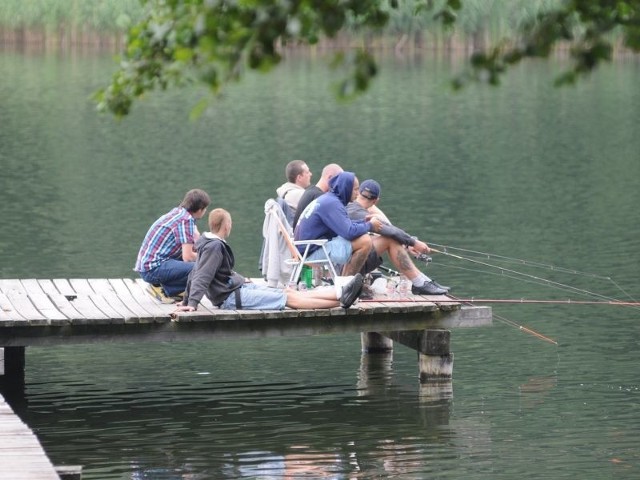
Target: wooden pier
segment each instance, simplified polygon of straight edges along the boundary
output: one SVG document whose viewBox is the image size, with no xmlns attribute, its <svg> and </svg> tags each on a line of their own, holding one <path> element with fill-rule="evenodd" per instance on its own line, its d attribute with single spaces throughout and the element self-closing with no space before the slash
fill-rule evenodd
<svg viewBox="0 0 640 480">
<path fill-rule="evenodd" d="M 0 394 L 0 479 L 15 480 L 81 480 L 81 467 L 77 466 L 63 467 L 54 467 L 42 447 L 38 439 L 28 426 L 24 424 Z"/>
<path fill-rule="evenodd" d="M 490 325 L 492 320 L 490 307 L 466 307 L 445 296 L 408 296 L 404 299 L 377 298 L 373 301 L 358 302 L 348 309 L 296 310 L 273 311 L 251 310 L 220 310 L 205 299 L 197 312 L 185 312 L 171 319 L 175 305 L 162 304 L 147 292 L 146 283 L 139 279 L 97 279 L 0 279 L 0 347 L 5 347 L 5 367 L 4 384 L 10 382 L 14 387 L 24 381 L 24 347 L 103 342 L 129 342 L 213 340 L 235 337 L 255 338 L 347 333 L 361 333 L 363 352 L 388 351 L 395 341 L 418 351 L 421 355 L 419 363 L 421 381 L 451 377 L 453 355 L 449 350 L 449 329 L 459 327 L 474 327 Z"/>
<path fill-rule="evenodd" d="M 382 297 L 369 301 L 359 301 L 348 309 L 338 308 L 315 310 L 258 311 L 254 310 L 220 310 L 205 299 L 197 312 L 184 312 L 172 319 L 175 306 L 161 303 L 146 291 L 147 284 L 139 279 L 0 279 L 0 392 L 24 393 L 26 348 L 102 342 L 153 342 L 207 340 L 243 337 L 247 338 L 280 337 L 346 333 L 361 333 L 361 350 L 366 353 L 391 352 L 394 341 L 417 351 L 420 383 L 449 393 L 453 366 L 453 354 L 450 350 L 450 328 L 488 326 L 493 321 L 490 307 L 464 306 L 445 296 L 408 296 L 402 299 Z M 47 458 L 35 436 L 13 413 L 0 395 L 0 478 L 23 479 L 80 479 L 82 467 L 68 467 L 56 470 Z"/>
</svg>

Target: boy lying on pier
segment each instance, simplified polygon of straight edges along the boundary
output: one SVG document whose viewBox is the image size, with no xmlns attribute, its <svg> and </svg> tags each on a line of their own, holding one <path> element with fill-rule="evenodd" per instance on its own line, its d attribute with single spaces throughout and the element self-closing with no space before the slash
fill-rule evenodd
<svg viewBox="0 0 640 480">
<path fill-rule="evenodd" d="M 363 276 L 357 273 L 340 291 L 335 287 L 323 287 L 307 291 L 284 290 L 271 288 L 250 283 L 242 276 L 234 271 L 234 255 L 226 241 L 231 232 L 232 226 L 231 216 L 226 210 L 218 208 L 211 211 L 208 218 L 209 232 L 205 232 L 198 240 L 195 247 L 198 254 L 196 263 L 189 277 L 183 303 L 177 307 L 176 312 L 195 311 L 203 296 L 206 295 L 212 303 L 222 309 L 244 309 L 281 310 L 287 307 L 298 309 L 317 309 L 338 307 L 349 308 L 362 293 Z"/>
</svg>

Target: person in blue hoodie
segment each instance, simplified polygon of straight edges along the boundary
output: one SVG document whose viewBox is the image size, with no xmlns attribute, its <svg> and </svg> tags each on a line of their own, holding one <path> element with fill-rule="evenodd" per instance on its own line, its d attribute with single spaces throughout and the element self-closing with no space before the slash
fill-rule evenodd
<svg viewBox="0 0 640 480">
<path fill-rule="evenodd" d="M 327 239 L 326 249 L 332 262 L 339 265 L 343 265 L 342 275 L 347 276 L 360 272 L 373 248 L 373 243 L 369 232 L 378 232 L 382 227 L 382 222 L 377 218 L 368 218 L 358 221 L 351 220 L 347 212 L 346 205 L 355 199 L 359 191 L 359 181 L 353 172 L 345 171 L 333 177 L 329 182 L 330 190 L 313 201 L 305 208 L 300 217 L 294 233 L 294 240 L 306 240 Z M 322 258 L 320 247 L 316 246 L 308 255 L 309 260 L 316 260 Z"/>
</svg>

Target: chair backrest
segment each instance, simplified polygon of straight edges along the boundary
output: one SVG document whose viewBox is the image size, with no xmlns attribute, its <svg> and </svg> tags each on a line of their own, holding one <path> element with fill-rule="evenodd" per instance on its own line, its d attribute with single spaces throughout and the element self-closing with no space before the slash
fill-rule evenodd
<svg viewBox="0 0 640 480">
<path fill-rule="evenodd" d="M 276 200 L 289 224 L 292 225 L 295 217 L 295 212 L 293 208 L 286 202 L 284 198 L 277 196 Z"/>
<path fill-rule="evenodd" d="M 285 226 L 277 212 L 276 213 L 273 208 L 270 211 L 278 225 L 279 230 L 293 258 L 291 259 L 300 260 L 301 256 L 300 253 L 294 244 L 290 234 L 290 230 Z"/>
<path fill-rule="evenodd" d="M 331 277 L 335 280 L 338 276 L 334 266 L 331 261 L 325 246 L 328 240 L 324 239 L 314 240 L 304 240 L 294 241 L 292 237 L 292 230 L 278 202 L 269 199 L 265 205 L 265 213 L 269 215 L 278 227 L 278 231 L 283 239 L 291 257 L 291 259 L 284 261 L 292 266 L 291 275 L 289 279 L 289 283 L 297 283 L 301 273 L 303 265 L 313 265 L 324 264 L 328 267 Z M 316 246 L 321 248 L 324 254 L 321 259 L 307 261 L 307 257 L 311 246 Z M 298 248 L 298 246 L 303 247 L 303 254 Z"/>
</svg>

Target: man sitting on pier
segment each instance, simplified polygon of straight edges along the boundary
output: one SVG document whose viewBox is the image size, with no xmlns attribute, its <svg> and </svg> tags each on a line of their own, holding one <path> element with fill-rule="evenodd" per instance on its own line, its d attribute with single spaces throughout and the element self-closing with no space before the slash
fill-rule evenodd
<svg viewBox="0 0 640 480">
<path fill-rule="evenodd" d="M 292 224 L 298 208 L 298 204 L 305 190 L 311 183 L 312 173 L 306 163 L 302 160 L 293 160 L 286 165 L 285 172 L 287 182 L 276 189 L 276 193 L 286 206 L 283 209 L 287 217 L 287 221 Z"/>
<path fill-rule="evenodd" d="M 138 254 L 134 270 L 139 273 L 143 280 L 151 284 L 150 291 L 154 296 L 164 303 L 175 303 L 173 297 L 184 292 L 189 274 L 193 267 L 197 256 L 193 247 L 199 235 L 195 221 L 203 217 L 210 202 L 210 198 L 207 193 L 199 189 L 194 189 L 187 192 L 180 205 L 156 220 L 146 234 Z"/>
<path fill-rule="evenodd" d="M 305 208 L 300 217 L 294 233 L 295 240 L 312 240 L 325 239 L 329 240 L 325 246 L 331 260 L 335 265 L 343 265 L 342 275 L 349 276 L 360 272 L 364 265 L 373 247 L 373 242 L 368 232 L 377 231 L 382 227 L 382 222 L 376 218 L 354 221 L 350 219 L 347 213 L 346 206 L 349 202 L 355 199 L 358 192 L 359 183 L 357 178 L 353 172 L 346 171 L 337 175 L 330 180 L 330 190 L 313 201 Z M 309 260 L 317 260 L 322 258 L 323 251 L 316 245 L 314 250 L 310 250 Z"/>
<path fill-rule="evenodd" d="M 362 220 L 374 215 L 383 222 L 382 228 L 377 232 L 380 236 L 373 239 L 374 250 L 365 264 L 361 273 L 366 274 L 379 266 L 382 262 L 381 255 L 387 252 L 394 266 L 412 282 L 412 293 L 419 295 L 438 295 L 447 293 L 449 288 L 441 285 L 424 274 L 413 264 L 407 251 L 408 250 L 416 255 L 431 253 L 427 244 L 410 235 L 403 230 L 393 225 L 384 214 L 376 205 L 378 203 L 381 189 L 378 182 L 369 179 L 362 182 L 359 187 L 359 192 L 355 200 L 347 205 L 347 211 L 351 220 Z"/>
<path fill-rule="evenodd" d="M 296 212 L 293 221 L 291 225 L 294 231 L 301 214 L 309 203 L 330 190 L 330 180 L 337 175 L 343 172 L 342 166 L 334 163 L 325 166 L 322 171 L 321 177 L 316 184 L 306 188 L 298 203 Z"/>
<path fill-rule="evenodd" d="M 195 311 L 204 295 L 215 305 L 222 309 L 240 310 L 245 309 L 268 310 L 281 310 L 287 307 L 298 309 L 318 309 L 338 307 L 349 308 L 357 299 L 362 292 L 363 278 L 359 273 L 340 289 L 336 287 L 320 287 L 309 291 L 284 290 L 271 288 L 250 283 L 242 276 L 234 271 L 234 255 L 226 241 L 232 231 L 232 218 L 226 210 L 218 208 L 210 212 L 209 219 L 209 232 L 205 232 L 196 243 L 197 259 L 188 281 L 184 299 L 176 311 Z"/>
</svg>

